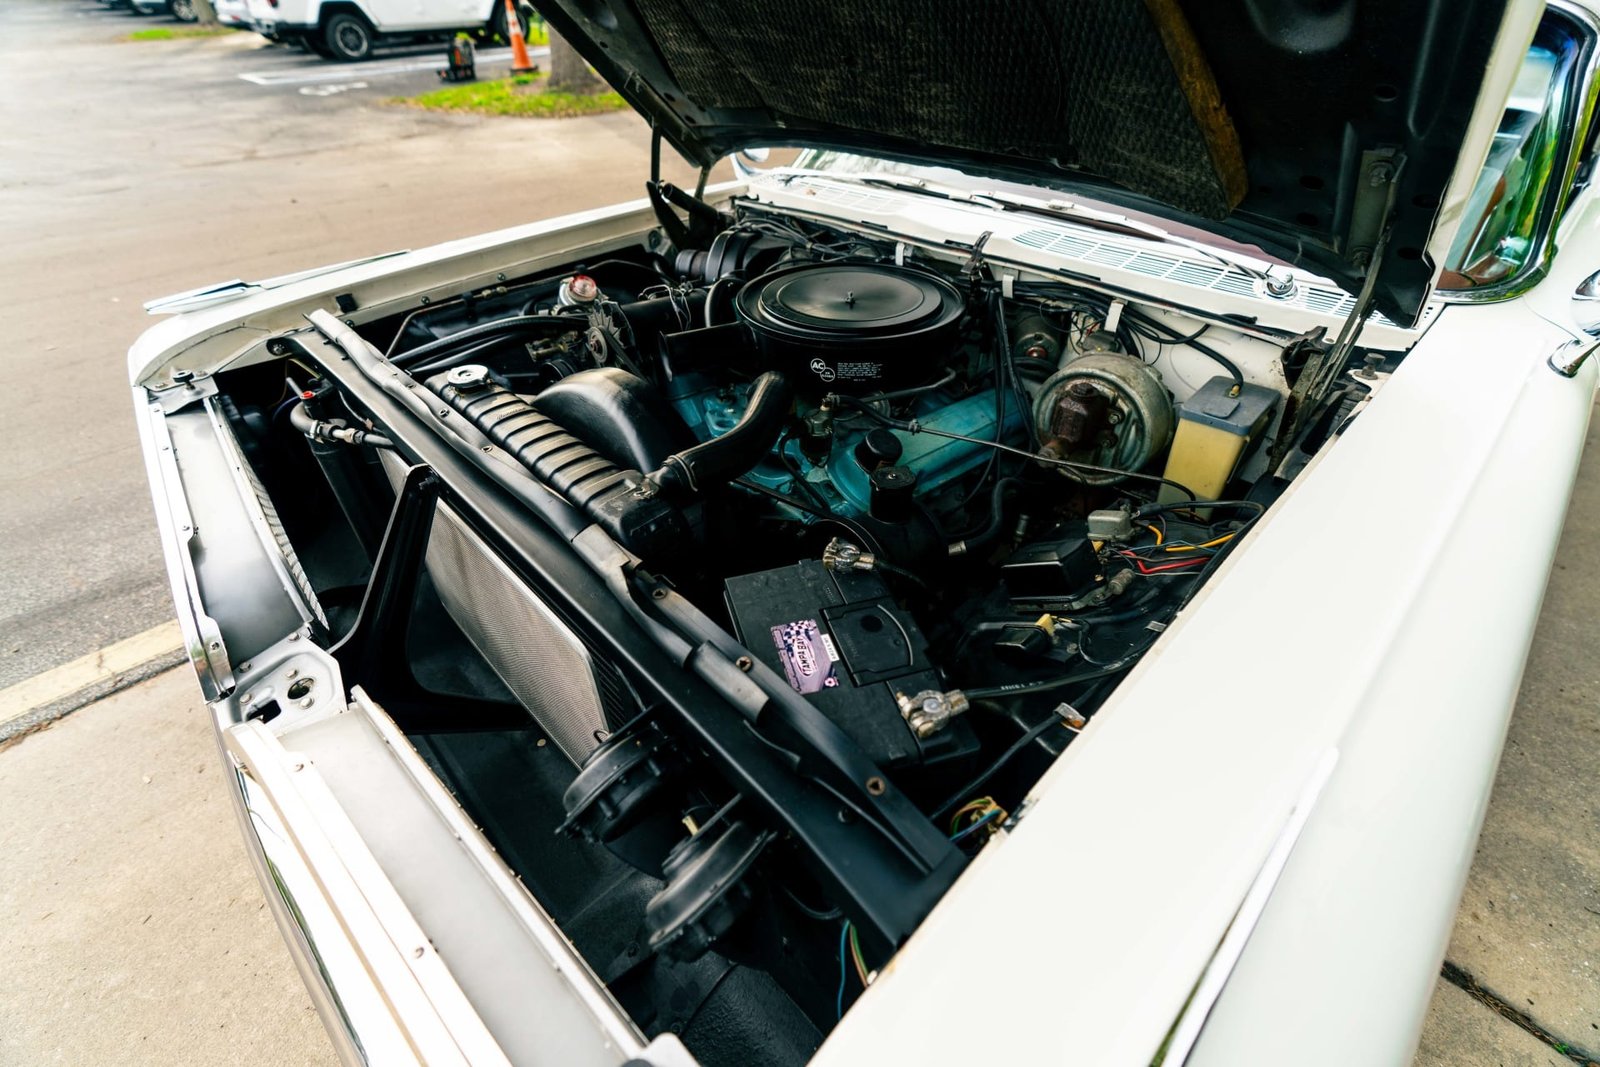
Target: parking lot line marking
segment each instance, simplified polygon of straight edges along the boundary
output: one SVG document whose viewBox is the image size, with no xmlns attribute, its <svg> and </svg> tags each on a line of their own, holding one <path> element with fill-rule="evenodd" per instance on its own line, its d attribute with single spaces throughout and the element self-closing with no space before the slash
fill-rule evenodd
<svg viewBox="0 0 1600 1067">
<path fill-rule="evenodd" d="M 0 727 L 37 709 L 54 703 L 98 683 L 112 680 L 122 674 L 181 648 L 182 636 L 178 622 L 173 620 L 112 644 L 104 648 L 0 690 Z"/>
<path fill-rule="evenodd" d="M 316 84 L 401 75 L 423 71 L 443 69 L 448 63 L 448 58 L 443 56 L 422 56 L 347 65 L 342 65 L 330 70 L 325 67 L 309 68 L 297 67 L 290 70 L 246 72 L 236 75 L 240 79 L 257 86 L 268 87 Z M 510 49 L 493 49 L 477 53 L 477 62 L 490 64 L 509 59 L 511 55 Z M 548 47 L 529 49 L 530 56 L 548 56 Z"/>
</svg>

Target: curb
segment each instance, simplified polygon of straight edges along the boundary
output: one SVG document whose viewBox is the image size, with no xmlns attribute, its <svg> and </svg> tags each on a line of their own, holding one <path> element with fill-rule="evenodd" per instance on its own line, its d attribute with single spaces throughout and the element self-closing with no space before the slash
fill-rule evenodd
<svg viewBox="0 0 1600 1067">
<path fill-rule="evenodd" d="M 0 690 L 0 745 L 25 736 L 89 704 L 157 675 L 187 660 L 178 626 L 175 620 Z"/>
</svg>

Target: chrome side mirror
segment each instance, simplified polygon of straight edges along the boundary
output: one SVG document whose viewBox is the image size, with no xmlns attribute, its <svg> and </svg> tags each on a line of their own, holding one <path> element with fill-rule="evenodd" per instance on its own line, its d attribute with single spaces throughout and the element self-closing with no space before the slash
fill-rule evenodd
<svg viewBox="0 0 1600 1067">
<path fill-rule="evenodd" d="M 1600 272 L 1596 272 L 1583 280 L 1576 288 L 1572 297 L 1572 313 L 1578 328 L 1591 336 L 1600 337 Z"/>
<path fill-rule="evenodd" d="M 759 164 L 765 163 L 770 157 L 770 149 L 765 147 L 747 147 L 734 154 L 730 157 L 736 177 L 742 180 L 746 179 L 757 172 Z"/>
</svg>

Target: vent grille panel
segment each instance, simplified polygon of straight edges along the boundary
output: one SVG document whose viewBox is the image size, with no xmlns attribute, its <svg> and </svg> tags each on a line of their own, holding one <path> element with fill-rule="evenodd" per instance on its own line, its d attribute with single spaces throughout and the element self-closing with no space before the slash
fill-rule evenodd
<svg viewBox="0 0 1600 1067">
<path fill-rule="evenodd" d="M 1038 227 L 1023 232 L 1012 238 L 1017 244 L 1093 264 L 1119 267 L 1132 273 L 1245 297 L 1256 296 L 1251 277 L 1244 272 L 1139 250 L 1134 246 L 1110 240 L 1087 240 L 1077 235 Z M 1355 306 L 1354 297 L 1335 286 L 1307 283 L 1301 280 L 1294 296 L 1276 303 L 1324 314 L 1347 316 Z M 1381 314 L 1373 313 L 1371 320 L 1374 325 L 1394 325 Z"/>
</svg>

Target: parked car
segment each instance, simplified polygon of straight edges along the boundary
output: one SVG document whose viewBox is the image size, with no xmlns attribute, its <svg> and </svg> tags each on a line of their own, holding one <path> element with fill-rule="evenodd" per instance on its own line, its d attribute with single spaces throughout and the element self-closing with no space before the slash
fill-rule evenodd
<svg viewBox="0 0 1600 1067">
<path fill-rule="evenodd" d="M 380 45 L 448 40 L 462 31 L 505 38 L 506 17 L 504 0 L 427 0 L 421 3 L 398 0 L 249 0 L 254 28 L 270 39 L 302 44 L 322 56 L 341 61 L 367 60 Z M 532 9 L 519 3 L 522 33 L 527 31 Z"/>
<path fill-rule="evenodd" d="M 1598 19 L 1590 5 L 1400 4 L 1308 11 L 1132 5 L 682 5 L 552 0 L 546 17 L 657 131 L 649 198 L 387 257 L 171 297 L 128 355 L 134 399 L 179 621 L 226 759 L 240 823 L 269 900 L 340 1054 L 348 1063 L 781 1064 L 1405 1065 L 1410 1060 L 1450 931 L 1561 527 L 1595 393 L 1600 201 L 1592 182 Z M 750 145 L 806 145 L 798 162 L 692 192 L 660 178 L 662 142 L 704 168 Z"/>
<path fill-rule="evenodd" d="M 244 29 L 251 27 L 251 20 L 247 0 L 213 0 L 213 7 L 219 23 L 225 26 Z"/>
<path fill-rule="evenodd" d="M 166 14 L 180 22 L 191 23 L 197 21 L 198 16 L 192 0 L 130 0 L 132 12 L 139 15 Z"/>
</svg>

